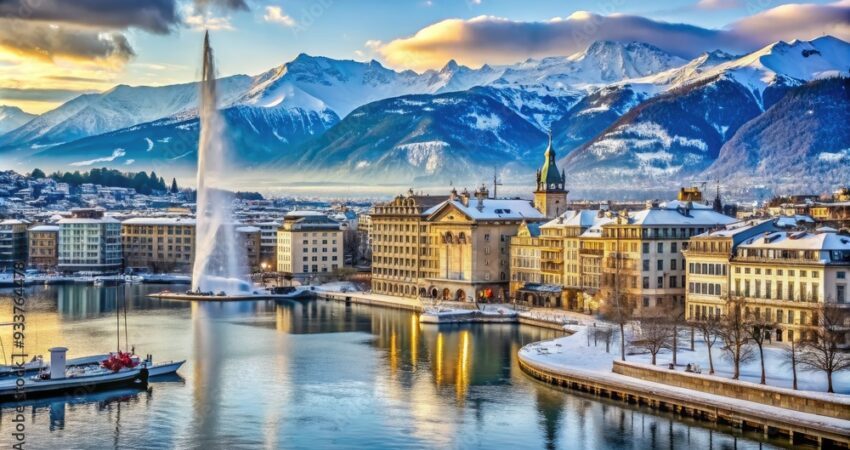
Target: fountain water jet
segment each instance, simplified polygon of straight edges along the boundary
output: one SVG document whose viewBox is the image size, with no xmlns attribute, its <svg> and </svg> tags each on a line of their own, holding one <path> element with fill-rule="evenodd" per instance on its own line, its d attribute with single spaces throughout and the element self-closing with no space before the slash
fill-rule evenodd
<svg viewBox="0 0 850 450">
<path fill-rule="evenodd" d="M 247 261 L 244 248 L 237 242 L 234 220 L 232 214 L 232 197 L 222 189 L 222 184 L 227 178 L 227 150 L 224 131 L 224 122 L 218 110 L 214 61 L 207 31 L 204 41 L 200 105 L 199 109 L 200 131 L 198 153 L 196 217 L 196 248 L 192 282 L 192 291 L 219 292 L 230 294 L 244 293 L 252 288 L 247 279 Z"/>
</svg>

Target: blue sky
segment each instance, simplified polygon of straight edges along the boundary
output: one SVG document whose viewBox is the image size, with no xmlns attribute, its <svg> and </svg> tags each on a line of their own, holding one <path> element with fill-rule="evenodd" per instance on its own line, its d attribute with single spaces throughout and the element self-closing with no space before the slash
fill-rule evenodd
<svg viewBox="0 0 850 450">
<path fill-rule="evenodd" d="M 473 67 L 485 63 L 510 63 L 532 57 L 574 53 L 595 39 L 642 40 L 684 57 L 721 47 L 736 52 L 750 51 L 779 39 L 809 39 L 825 33 L 850 40 L 850 0 L 792 3 L 766 0 L 584 1 L 542 0 L 134 0 L 42 0 L 39 4 L 20 0 L 8 0 L 0 5 L 0 104 L 12 104 L 37 113 L 46 110 L 81 92 L 106 90 L 117 84 L 158 85 L 197 80 L 203 29 L 210 28 L 220 75 L 256 74 L 289 61 L 300 53 L 361 60 L 377 59 L 391 68 L 422 70 L 439 67 L 451 58 Z M 23 16 L 16 12 L 32 4 L 36 9 Z"/>
</svg>

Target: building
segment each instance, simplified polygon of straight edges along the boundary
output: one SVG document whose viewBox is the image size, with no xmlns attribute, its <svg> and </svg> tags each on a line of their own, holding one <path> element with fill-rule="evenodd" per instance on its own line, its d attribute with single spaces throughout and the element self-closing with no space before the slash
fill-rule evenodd
<svg viewBox="0 0 850 450">
<path fill-rule="evenodd" d="M 80 208 L 71 210 L 72 217 L 59 220 L 58 269 L 64 272 L 90 271 L 97 272 L 118 272 L 122 267 L 121 223 L 113 217 L 104 215 L 104 210 L 100 208 Z"/>
<path fill-rule="evenodd" d="M 567 210 L 567 196 L 568 192 L 565 188 L 565 176 L 564 172 L 559 172 L 556 163 L 556 155 L 552 145 L 551 134 L 549 137 L 549 143 L 544 154 L 544 163 L 541 169 L 537 171 L 536 184 L 536 189 L 534 192 L 534 206 L 547 218 L 551 219 L 557 217 Z"/>
<path fill-rule="evenodd" d="M 177 271 L 186 273 L 191 272 L 194 261 L 195 249 L 195 219 L 191 218 L 151 217 L 127 219 L 121 223 L 121 234 L 125 268 L 140 271 L 167 272 Z"/>
<path fill-rule="evenodd" d="M 644 210 L 616 215 L 613 221 L 601 226 L 604 249 L 600 301 L 610 304 L 619 300 L 629 306 L 634 314 L 640 316 L 650 316 L 667 315 L 684 310 L 686 285 L 685 261 L 681 251 L 687 248 L 690 237 L 733 223 L 735 219 L 714 211 L 710 205 L 687 202 L 672 201 L 660 204 L 653 202 Z"/>
<path fill-rule="evenodd" d="M 539 278 L 517 269 L 511 276 L 516 279 L 511 294 L 516 301 L 531 306 L 551 306 L 582 312 L 588 312 L 621 302 L 635 315 L 661 315 L 684 309 L 686 280 L 682 252 L 687 246 L 690 237 L 733 222 L 732 218 L 713 211 L 711 205 L 689 202 L 672 201 L 665 203 L 650 202 L 643 210 L 614 212 L 603 210 L 568 211 L 542 226 L 537 242 L 540 260 Z M 539 281 L 522 285 L 520 277 Z M 560 251 L 561 259 L 554 255 Z M 687 195 L 696 196 L 692 190 Z M 560 287 L 560 295 L 554 295 Z"/>
<path fill-rule="evenodd" d="M 276 270 L 277 262 L 277 232 L 282 223 L 275 221 L 266 221 L 252 224 L 260 229 L 261 236 L 260 249 L 260 259 L 259 266 L 264 271 L 272 271 Z"/>
<path fill-rule="evenodd" d="M 235 229 L 238 243 L 245 249 L 246 264 L 250 269 L 252 273 L 261 270 L 262 252 L 262 229 L 256 226 L 237 226 Z"/>
<path fill-rule="evenodd" d="M 448 199 L 424 212 L 430 237 L 419 248 L 419 254 L 425 257 L 419 264 L 426 269 L 425 276 L 417 281 L 418 295 L 447 300 L 465 301 L 506 301 L 509 297 L 510 256 L 509 247 L 511 238 L 517 234 L 519 227 L 523 222 L 542 221 L 545 217 L 529 201 L 518 199 L 498 199 L 488 198 L 489 194 L 484 186 L 471 195 L 465 191 L 458 195 L 454 190 Z"/>
<path fill-rule="evenodd" d="M 697 294 L 696 277 L 694 281 L 693 295 L 689 287 L 688 316 L 693 317 L 702 317 L 702 305 L 708 305 L 707 314 L 711 314 L 710 305 L 715 304 L 714 314 L 725 314 L 725 299 L 734 299 L 742 302 L 745 314 L 753 314 L 776 324 L 776 329 L 772 331 L 772 339 L 778 342 L 805 339 L 818 325 L 817 309 L 824 303 L 849 304 L 848 284 L 850 269 L 850 236 L 836 233 L 834 229 L 823 228 L 818 231 L 766 231 L 744 240 L 732 250 L 731 258 L 727 260 L 729 267 L 726 275 L 728 296 L 722 286 L 714 288 L 714 294 Z M 697 262 L 701 264 L 703 257 L 695 252 L 688 256 L 693 259 L 695 271 Z M 709 237 L 698 239 L 710 243 Z"/>
<path fill-rule="evenodd" d="M 438 276 L 435 256 L 429 250 L 431 236 L 426 211 L 446 200 L 446 196 L 415 195 L 412 189 L 405 194 L 395 197 L 392 201 L 375 205 L 370 214 L 370 235 L 372 243 L 372 292 L 390 295 L 413 297 L 418 295 L 419 279 Z"/>
<path fill-rule="evenodd" d="M 334 272 L 343 266 L 343 234 L 340 223 L 333 220 L 321 213 L 314 211 L 293 211 L 286 214 L 277 234 L 278 249 L 277 254 L 277 271 L 291 274 L 300 281 L 308 281 L 317 274 Z"/>
<path fill-rule="evenodd" d="M 34 268 L 44 271 L 52 270 L 56 268 L 58 264 L 58 234 L 61 227 L 57 225 L 36 225 L 28 229 L 29 245 L 29 265 Z"/>
<path fill-rule="evenodd" d="M 686 319 L 691 320 L 712 316 L 720 316 L 728 299 L 731 274 L 730 261 L 736 248 L 745 241 L 757 235 L 778 230 L 774 219 L 755 219 L 730 224 L 722 228 L 692 237 L 689 241 L 688 248 L 683 251 L 687 268 Z"/>
<path fill-rule="evenodd" d="M 27 232 L 28 222 L 23 220 L 7 219 L 0 222 L 0 272 L 4 269 L 11 269 L 15 262 L 26 262 L 28 256 L 27 245 Z"/>
</svg>

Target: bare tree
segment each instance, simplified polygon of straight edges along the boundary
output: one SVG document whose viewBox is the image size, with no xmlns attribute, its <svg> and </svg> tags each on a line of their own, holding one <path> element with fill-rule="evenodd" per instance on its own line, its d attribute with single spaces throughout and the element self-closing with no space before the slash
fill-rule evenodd
<svg viewBox="0 0 850 450">
<path fill-rule="evenodd" d="M 850 355 L 839 348 L 847 342 L 848 327 L 845 323 L 850 315 L 850 310 L 833 303 L 825 302 L 816 311 L 818 327 L 812 333 L 811 337 L 803 343 L 799 362 L 803 370 L 815 372 L 822 371 L 827 375 L 828 387 L 828 392 L 833 394 L 833 373 L 850 369 Z"/>
<path fill-rule="evenodd" d="M 710 315 L 691 322 L 692 329 L 696 329 L 702 336 L 703 341 L 707 347 L 709 366 L 709 374 L 714 374 L 713 358 L 712 353 L 712 348 L 720 336 L 721 324 L 721 317 L 713 314 Z"/>
<path fill-rule="evenodd" d="M 677 365 L 677 356 L 679 332 L 686 324 L 684 308 L 676 306 L 676 309 L 669 317 L 668 323 L 671 329 L 671 336 L 672 340 L 671 344 L 672 354 L 672 362 L 674 366 Z"/>
<path fill-rule="evenodd" d="M 752 360 L 755 355 L 750 341 L 750 337 L 748 331 L 748 324 L 743 316 L 741 299 L 732 299 L 727 302 L 726 309 L 727 313 L 721 321 L 721 326 L 719 330 L 723 345 L 722 349 L 725 357 L 731 361 L 734 369 L 732 378 L 736 380 L 740 378 L 740 368 L 741 364 Z"/>
<path fill-rule="evenodd" d="M 786 364 L 790 365 L 792 371 L 793 389 L 796 390 L 798 389 L 797 373 L 797 367 L 799 363 L 800 355 L 800 346 L 792 339 L 790 339 L 790 346 L 784 347 L 783 358 Z"/>
<path fill-rule="evenodd" d="M 761 373 L 760 384 L 766 384 L 766 376 L 764 356 L 764 344 L 769 340 L 776 325 L 766 317 L 758 313 L 750 313 L 745 319 L 745 330 L 751 342 L 755 344 L 758 350 L 761 368 Z"/>
<path fill-rule="evenodd" d="M 619 329 L 620 343 L 620 352 L 621 360 L 625 361 L 625 326 L 632 318 L 632 310 L 628 301 L 615 293 L 615 300 L 603 303 L 602 309 L 602 317 L 609 321 L 616 323 Z"/>
<path fill-rule="evenodd" d="M 644 318 L 640 320 L 641 332 L 640 339 L 632 343 L 637 347 L 648 351 L 651 355 L 651 363 L 655 366 L 658 353 L 665 348 L 670 348 L 670 344 L 672 336 L 671 328 L 665 319 L 659 318 Z"/>
</svg>

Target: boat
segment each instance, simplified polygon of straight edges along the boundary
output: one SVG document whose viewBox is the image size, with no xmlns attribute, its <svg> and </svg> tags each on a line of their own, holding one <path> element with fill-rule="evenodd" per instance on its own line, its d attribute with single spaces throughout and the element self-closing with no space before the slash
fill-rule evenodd
<svg viewBox="0 0 850 450">
<path fill-rule="evenodd" d="M 187 361 L 185 360 L 178 361 L 168 361 L 154 364 L 152 363 L 148 364 L 147 362 L 142 365 L 147 368 L 149 372 L 149 377 L 157 377 L 176 373 L 179 368 Z"/>
<path fill-rule="evenodd" d="M 0 381 L 0 402 L 18 401 L 22 391 L 26 399 L 56 396 L 67 393 L 87 393 L 122 387 L 130 387 L 142 389 L 147 387 L 149 375 L 149 370 L 145 365 L 129 363 L 126 359 L 119 361 L 122 357 L 126 358 L 126 354 L 119 354 L 114 358 L 97 365 L 93 365 L 66 367 L 65 355 L 68 348 L 60 347 L 50 348 L 51 356 L 51 365 L 48 371 L 40 371 L 36 375 L 21 377 Z"/>
</svg>

